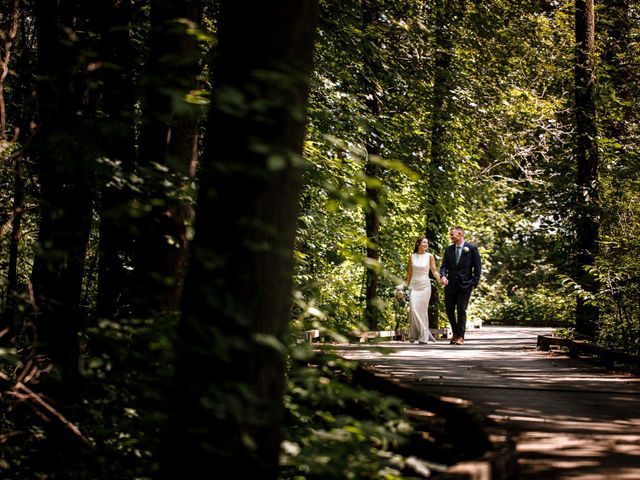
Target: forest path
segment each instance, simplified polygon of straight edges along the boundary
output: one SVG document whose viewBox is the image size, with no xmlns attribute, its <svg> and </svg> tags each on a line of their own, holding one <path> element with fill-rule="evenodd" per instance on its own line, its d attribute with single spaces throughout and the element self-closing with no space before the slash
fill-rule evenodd
<svg viewBox="0 0 640 480">
<path fill-rule="evenodd" d="M 347 358 L 362 361 L 398 378 L 404 383 L 419 387 L 430 395 L 461 398 L 472 401 L 478 410 L 516 434 L 520 479 L 640 479 L 640 378 L 626 373 L 614 372 L 595 366 L 584 360 L 577 360 L 554 353 L 536 350 L 537 335 L 550 333 L 552 329 L 521 327 L 484 327 L 467 332 L 465 345 L 454 346 L 444 339 L 435 344 L 421 345 L 406 342 L 391 342 L 372 345 L 337 345 L 340 354 Z"/>
</svg>

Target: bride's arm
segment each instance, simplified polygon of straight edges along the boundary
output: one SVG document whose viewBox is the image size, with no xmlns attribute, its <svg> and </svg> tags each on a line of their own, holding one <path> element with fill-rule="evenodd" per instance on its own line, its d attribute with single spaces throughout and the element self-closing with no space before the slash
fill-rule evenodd
<svg viewBox="0 0 640 480">
<path fill-rule="evenodd" d="M 433 275 L 437 282 L 441 282 L 441 278 L 440 274 L 437 269 L 434 255 L 430 255 L 430 269 Z"/>
</svg>

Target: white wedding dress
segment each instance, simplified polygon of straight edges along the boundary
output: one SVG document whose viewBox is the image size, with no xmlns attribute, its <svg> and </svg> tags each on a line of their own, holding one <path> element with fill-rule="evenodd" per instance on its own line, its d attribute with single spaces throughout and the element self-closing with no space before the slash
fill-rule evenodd
<svg viewBox="0 0 640 480">
<path fill-rule="evenodd" d="M 409 286 L 411 290 L 410 295 L 410 323 L 409 338 L 426 344 L 430 339 L 435 343 L 435 339 L 429 330 L 428 313 L 428 307 L 431 294 L 431 284 L 429 276 L 430 262 L 430 253 L 419 254 L 414 252 L 411 257 L 412 267 L 412 272 Z"/>
</svg>

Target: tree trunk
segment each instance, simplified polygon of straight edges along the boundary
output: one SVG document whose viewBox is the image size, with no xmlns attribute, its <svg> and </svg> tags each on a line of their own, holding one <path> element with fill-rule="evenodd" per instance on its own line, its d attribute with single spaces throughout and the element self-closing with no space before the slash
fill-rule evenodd
<svg viewBox="0 0 640 480">
<path fill-rule="evenodd" d="M 134 252 L 134 277 L 131 300 L 133 316 L 147 317 L 155 313 L 169 313 L 178 311 L 187 242 L 187 222 L 192 212 L 185 201 L 195 169 L 198 137 L 198 117 L 201 110 L 183 99 L 197 87 L 200 70 L 199 50 L 196 37 L 190 33 L 184 19 L 199 25 L 203 5 L 200 0 L 177 2 L 170 0 L 151 0 L 151 51 L 144 78 L 145 92 L 139 166 L 140 175 L 145 179 L 145 190 L 141 203 L 150 210 L 140 212 Z"/>
<path fill-rule="evenodd" d="M 41 192 L 40 217 L 37 252 L 35 257 L 31 280 L 38 350 L 60 368 L 66 387 L 59 391 L 69 395 L 74 394 L 71 384 L 79 377 L 79 353 L 80 299 L 85 257 L 92 215 L 92 180 L 94 160 L 92 114 L 87 107 L 91 98 L 85 60 L 81 54 L 86 47 L 82 45 L 83 33 L 77 31 L 78 25 L 73 15 L 76 3 L 41 0 L 35 3 L 36 30 L 38 39 L 37 130 L 30 146 L 32 155 L 38 167 Z"/>
<path fill-rule="evenodd" d="M 3 324 L 0 329 L 9 328 L 9 338 L 18 333 L 21 329 L 23 319 L 18 317 L 18 299 L 21 288 L 18 276 L 19 250 L 23 217 L 25 205 L 25 165 L 24 150 L 12 153 L 11 158 L 14 162 L 14 178 L 11 235 L 9 243 L 7 278 L 7 290 L 5 308 L 3 314 Z M 12 104 L 19 105 L 13 112 L 8 112 L 13 119 L 14 139 L 19 148 L 26 143 L 28 130 L 27 126 L 31 121 L 33 113 L 29 100 L 31 92 L 29 88 L 15 85 L 12 89 Z M 20 15 L 18 1 L 14 0 L 12 8 L 11 25 L 5 47 L 2 69 L 3 80 L 0 86 L 0 93 L 3 97 L 1 108 L 5 115 L 4 92 L 4 77 L 8 74 L 9 56 L 13 49 L 13 42 L 18 31 L 24 30 L 24 15 Z M 18 76 L 23 73 L 28 79 L 31 75 L 26 45 L 15 43 L 18 50 L 13 67 L 14 74 Z M 5 128 L 3 125 L 1 139 L 6 140 Z"/>
<path fill-rule="evenodd" d="M 380 147 L 378 143 L 378 133 L 375 125 L 382 113 L 382 104 L 380 100 L 376 78 L 377 72 L 381 71 L 381 67 L 376 63 L 377 53 L 371 51 L 380 47 L 375 32 L 378 13 L 370 0 L 363 0 L 362 4 L 363 12 L 363 49 L 364 90 L 367 98 L 366 103 L 370 118 L 367 135 L 366 144 L 367 157 L 365 167 L 367 182 L 365 189 L 366 204 L 365 209 L 365 227 L 367 243 L 366 247 L 367 255 L 365 287 L 365 322 L 370 330 L 376 331 L 379 327 L 380 309 L 378 302 L 378 291 L 380 272 L 378 264 L 379 258 L 379 245 L 380 223 L 379 213 L 380 203 L 380 189 L 379 184 L 380 168 L 375 159 L 380 156 Z"/>
<path fill-rule="evenodd" d="M 22 152 L 15 157 L 14 174 L 14 195 L 12 212 L 13 216 L 11 224 L 12 228 L 9 249 L 9 256 L 7 278 L 7 292 L 5 309 L 3 313 L 3 324 L 1 328 L 9 327 L 9 338 L 19 331 L 18 321 L 16 317 L 17 313 L 17 305 L 19 285 L 18 278 L 18 265 L 19 247 L 21 231 L 21 223 L 24 210 L 24 193 L 25 189 Z"/>
<path fill-rule="evenodd" d="M 210 68 L 214 75 L 213 101 L 207 128 L 208 143 L 203 161 L 194 240 L 184 293 L 177 351 L 177 371 L 163 466 L 164 478 L 193 477 L 212 468 L 252 478 L 276 479 L 281 437 L 284 379 L 283 339 L 290 314 L 293 265 L 293 245 L 299 203 L 302 163 L 301 158 L 317 6 L 315 1 L 258 2 L 247 9 L 244 4 L 229 0 L 221 3 L 217 52 Z"/>
<path fill-rule="evenodd" d="M 453 173 L 452 167 L 456 161 L 448 143 L 453 109 L 451 96 L 454 85 L 453 47 L 454 22 L 459 22 L 462 17 L 463 2 L 459 0 L 437 0 L 434 5 L 435 27 L 434 76 L 432 111 L 430 164 L 428 180 L 429 184 L 425 186 L 426 198 L 425 236 L 429 239 L 432 252 L 443 252 L 447 242 L 447 222 L 450 212 L 447 202 L 443 202 L 454 187 L 454 183 L 450 177 Z M 429 310 L 429 323 L 432 328 L 437 328 L 439 323 L 439 290 L 433 287 Z"/>
<path fill-rule="evenodd" d="M 0 58 L 0 142 L 6 140 L 6 107 L 4 94 L 5 90 L 5 80 L 9 72 L 9 64 L 11 56 L 13 41 L 17 33 L 19 12 L 19 0 L 13 0 L 13 2 L 8 28 L 5 30 L 0 31 L 0 39 L 2 42 L 2 48 Z"/>
<path fill-rule="evenodd" d="M 596 293 L 598 286 L 596 280 L 584 269 L 594 265 L 599 247 L 598 192 L 598 156 L 597 129 L 595 107 L 595 16 L 593 0 L 576 0 L 575 21 L 576 52 L 575 77 L 576 154 L 578 191 L 575 217 L 576 235 L 576 274 L 577 280 L 588 293 Z M 576 331 L 582 335 L 593 336 L 597 330 L 598 308 L 587 304 L 581 296 L 576 303 Z"/>
<path fill-rule="evenodd" d="M 132 255 L 133 239 L 132 219 L 129 213 L 132 196 L 130 190 L 119 182 L 121 176 L 130 174 L 134 170 L 135 142 L 134 108 L 136 103 L 133 75 L 134 69 L 132 60 L 131 25 L 133 10 L 132 1 L 101 0 L 97 5 L 101 34 L 101 55 L 105 62 L 102 72 L 103 83 L 101 109 L 107 120 L 108 143 L 102 146 L 106 157 L 112 162 L 118 162 L 118 166 L 107 168 L 99 182 L 100 187 L 99 210 L 100 219 L 99 230 L 99 247 L 98 285 L 96 303 L 96 317 L 101 318 L 115 319 L 121 308 L 121 298 L 127 281 L 126 268 Z"/>
</svg>

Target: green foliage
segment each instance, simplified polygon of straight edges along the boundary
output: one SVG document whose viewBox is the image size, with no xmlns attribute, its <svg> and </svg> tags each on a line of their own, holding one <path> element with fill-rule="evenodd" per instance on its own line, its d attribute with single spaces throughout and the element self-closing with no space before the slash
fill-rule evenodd
<svg viewBox="0 0 640 480">
<path fill-rule="evenodd" d="M 166 419 L 168 391 L 173 375 L 171 341 L 174 320 L 133 320 L 116 323 L 104 320 L 87 332 L 82 396 L 73 404 L 55 407 L 91 441 L 92 447 L 84 446 L 74 438 L 71 432 L 60 426 L 58 419 L 45 409 L 39 417 L 24 405 L 5 412 L 0 420 L 5 438 L 3 449 L 7 471 L 1 478 L 13 479 L 38 478 L 46 472 L 47 478 L 77 480 L 96 479 L 96 471 L 105 480 L 124 478 L 149 479 L 158 468 L 159 462 L 158 449 Z M 38 383 L 47 378 L 45 372 L 41 372 L 27 386 L 36 392 L 42 388 Z M 25 366 L 19 364 L 10 369 L 12 378 L 16 378 Z M 2 372 L 8 372 L 11 357 L 2 356 Z M 56 444 L 59 435 L 63 438 L 69 451 Z M 73 455 L 73 468 L 68 467 L 69 455 Z M 34 404 L 36 412 L 40 405 Z"/>
<path fill-rule="evenodd" d="M 640 194 L 640 183 L 635 179 L 630 178 L 619 180 L 614 178 L 614 184 L 605 185 L 613 190 L 605 202 L 605 223 L 606 229 L 601 239 L 601 250 L 595 265 L 590 273 L 596 278 L 601 288 L 596 296 L 589 300 L 600 308 L 599 342 L 610 347 L 627 351 L 634 354 L 640 354 L 640 285 L 640 258 L 636 253 L 640 247 Z M 619 188 L 626 194 L 618 195 Z"/>
<path fill-rule="evenodd" d="M 414 477 L 402 475 L 406 459 L 397 451 L 407 442 L 412 429 L 404 411 L 404 405 L 397 399 L 351 385 L 349 381 L 357 364 L 332 355 L 312 354 L 312 352 L 298 349 L 292 352 L 293 364 L 288 377 L 288 391 L 285 398 L 286 416 L 285 438 L 281 455 L 281 479 L 358 479 L 367 478 L 388 480 Z"/>
<path fill-rule="evenodd" d="M 440 260 L 449 224 L 461 224 L 467 229 L 467 238 L 480 246 L 485 267 L 480 290 L 474 295 L 471 311 L 476 320 L 515 321 L 530 318 L 551 323 L 568 321 L 571 310 L 558 278 L 571 258 L 563 252 L 563 243 L 571 237 L 569 219 L 562 211 L 571 199 L 571 151 L 568 95 L 572 90 L 572 76 L 562 66 L 571 61 L 572 27 L 568 3 L 542 13 L 537 6 L 497 1 L 488 6 L 472 5 L 447 27 L 456 29 L 451 74 L 455 74 L 443 148 L 448 164 L 434 165 L 430 147 L 433 113 L 433 35 L 441 12 L 406 3 L 405 8 L 416 11 L 411 19 L 383 0 L 374 4 L 386 15 L 366 34 L 377 41 L 366 45 L 367 53 L 385 67 L 372 73 L 384 104 L 384 116 L 369 119 L 364 99 L 360 22 L 357 4 L 326 2 L 318 47 L 316 77 L 310 112 L 310 148 L 306 151 L 310 164 L 303 201 L 297 252 L 300 291 L 324 313 L 329 327 L 343 331 L 361 323 L 364 304 L 365 238 L 364 232 L 365 186 L 362 125 L 373 122 L 380 137 L 384 167 L 379 179 L 384 204 L 377 207 L 381 222 L 379 246 L 382 283 L 380 297 L 385 324 L 395 325 L 391 296 L 395 285 L 403 282 L 413 239 L 425 232 L 425 225 L 438 224 L 442 230 L 431 241 L 432 251 Z"/>
<path fill-rule="evenodd" d="M 598 7 L 597 111 L 601 164 L 599 172 L 600 250 L 590 274 L 601 288 L 590 295 L 576 282 L 574 209 L 577 196 L 573 130 L 573 1 L 517 2 L 506 0 L 463 2 L 455 17 L 443 17 L 437 3 L 411 0 L 369 2 L 380 14 L 364 29 L 362 1 L 322 0 L 305 156 L 306 166 L 294 258 L 296 263 L 292 332 L 320 327 L 324 335 L 344 341 L 340 334 L 363 327 L 366 268 L 380 272 L 379 305 L 382 329 L 406 328 L 407 306 L 395 299 L 396 285 L 403 283 L 414 239 L 436 224 L 430 248 L 440 263 L 450 223 L 464 226 L 469 240 L 479 245 L 483 260 L 483 276 L 469 308 L 470 323 L 486 322 L 558 325 L 570 336 L 577 295 L 599 308 L 598 343 L 640 355 L 640 182 L 640 127 L 638 59 L 640 24 L 634 9 L 619 2 L 603 2 Z M 122 478 L 147 478 L 158 469 L 157 449 L 166 409 L 165 385 L 172 383 L 171 344 L 175 319 L 133 320 L 95 319 L 97 231 L 95 224 L 87 258 L 82 297 L 85 389 L 76 405 L 64 405 L 64 412 L 98 447 L 80 451 L 62 478 Z M 283 478 L 399 478 L 404 461 L 399 451 L 411 432 L 399 402 L 349 385 L 353 365 L 333 357 L 313 356 L 295 350 L 288 378 L 286 439 L 281 458 Z M 114 159 L 97 159 L 100 184 L 116 192 L 141 194 L 126 210 L 112 213 L 134 230 L 155 204 L 169 202 L 192 208 L 195 185 L 158 163 L 137 170 Z M 0 350 L 2 372 L 11 380 L 1 385 L 7 393 L 26 367 L 30 277 L 36 240 L 40 198 L 38 174 L 30 158 L 22 158 L 26 188 L 18 255 L 18 300 L 16 344 Z M 41 461 L 47 439 L 54 439 L 49 424 L 26 409 L 2 409 L 3 451 L 0 478 L 56 478 Z M 30 123 L 33 49 L 32 17 L 27 13 L 5 85 L 8 132 Z M 0 295 L 2 308 L 9 304 L 6 290 L 17 143 L 4 140 L 0 147 Z M 450 86 L 442 112 L 435 103 L 436 35 L 439 24 L 452 32 Z M 148 53 L 149 6 L 138 4 L 132 27 L 132 77 L 138 77 Z M 364 212 L 373 207 L 380 218 L 379 264 L 367 259 Z M 446 119 L 440 164 L 433 159 L 434 118 L 446 112 Z M 99 111 L 100 122 L 90 125 L 109 143 L 119 128 Z M 81 132 L 68 131 L 56 146 L 63 154 L 83 140 Z M 373 115 L 366 106 L 371 94 L 364 85 L 372 87 L 382 103 L 382 115 Z M 367 159 L 365 146 L 373 129 L 381 156 Z M 365 186 L 379 188 L 381 203 L 369 206 Z M 207 103 L 208 91 L 192 91 L 186 102 Z M 364 172 L 368 161 L 378 166 L 375 179 Z M 283 159 L 274 157 L 271 166 L 279 169 Z M 204 24 L 215 29 L 215 18 L 206 18 Z M 184 105 L 181 97 L 172 96 L 175 105 Z M 202 41 L 212 38 L 196 30 Z"/>
<path fill-rule="evenodd" d="M 363 30 L 361 2 L 323 2 L 314 85 L 311 99 L 308 159 L 311 166 L 306 177 L 297 247 L 298 268 L 297 275 L 301 291 L 325 312 L 330 327 L 342 331 L 353 329 L 363 321 L 365 269 L 372 268 L 381 274 L 378 308 L 382 313 L 381 328 L 396 325 L 391 301 L 395 285 L 402 282 L 406 272 L 406 262 L 416 236 L 424 233 L 423 184 L 418 173 L 423 167 L 425 140 L 424 107 L 421 102 L 426 88 L 425 69 L 429 68 L 429 61 L 423 44 L 426 40 L 423 4 L 408 0 L 399 4 L 392 2 L 373 2 L 370 7 L 383 13 Z M 364 212 L 369 206 L 364 186 L 379 188 L 381 203 L 372 206 L 380 219 L 379 264 L 366 258 L 366 236 L 364 230 Z M 364 85 L 373 83 L 383 105 L 383 116 L 372 116 L 366 105 L 368 93 Z M 366 133 L 372 126 L 376 132 L 376 141 L 381 147 L 381 158 L 365 158 Z M 376 164 L 381 172 L 375 179 L 363 173 L 367 162 Z M 366 70 L 363 60 L 365 51 L 370 65 L 379 65 L 375 71 Z"/>
<path fill-rule="evenodd" d="M 637 252 L 640 247 L 640 210 L 638 203 L 640 165 L 638 154 L 640 148 L 639 111 L 635 106 L 640 93 L 637 70 L 631 67 L 630 58 L 637 58 L 638 46 L 633 40 L 640 32 L 640 23 L 633 14 L 632 7 L 614 2 L 606 2 L 597 10 L 600 30 L 596 45 L 599 55 L 597 93 L 597 105 L 601 136 L 599 140 L 601 159 L 599 186 L 601 215 L 600 252 L 590 273 L 598 282 L 600 290 L 589 300 L 600 309 L 597 341 L 614 349 L 623 349 L 630 353 L 640 354 L 640 278 L 638 274 L 640 263 Z"/>
<path fill-rule="evenodd" d="M 544 288 L 539 288 L 526 291 L 520 291 L 495 302 L 480 304 L 474 306 L 469 310 L 492 324 L 543 326 L 556 326 L 570 323 L 573 319 L 573 310 L 576 304 L 572 296 L 560 296 L 557 291 Z"/>
</svg>

